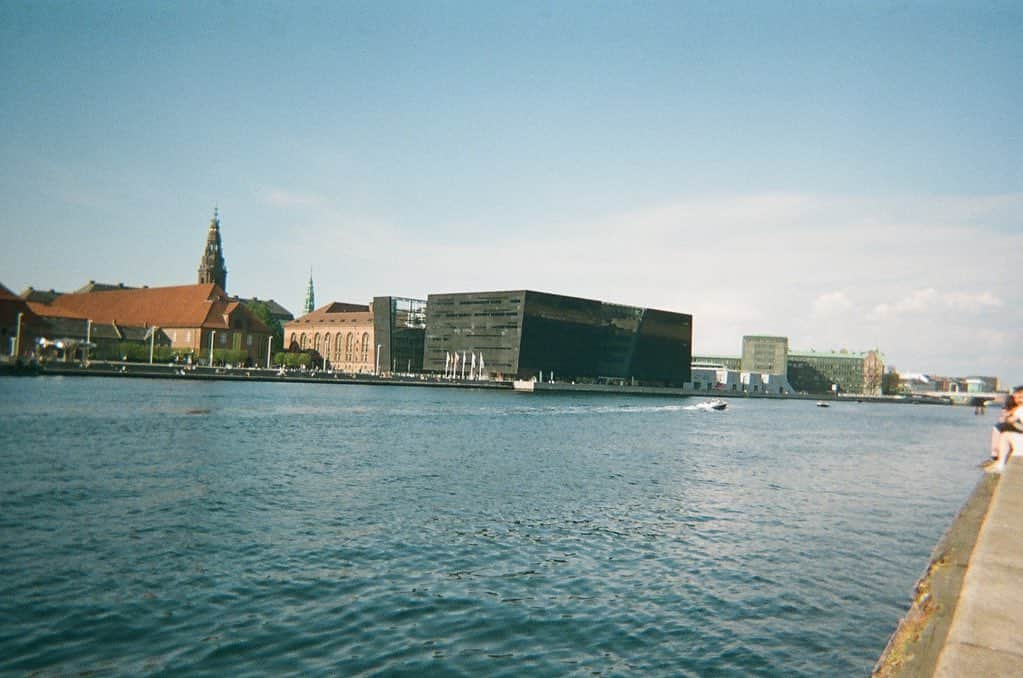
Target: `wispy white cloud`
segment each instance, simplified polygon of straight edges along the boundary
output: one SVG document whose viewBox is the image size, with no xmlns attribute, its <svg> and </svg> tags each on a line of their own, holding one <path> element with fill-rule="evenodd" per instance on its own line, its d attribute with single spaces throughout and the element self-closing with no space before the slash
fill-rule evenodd
<svg viewBox="0 0 1023 678">
<path fill-rule="evenodd" d="M 943 300 L 948 307 L 961 311 L 974 311 L 986 308 L 996 308 L 1004 306 L 1004 302 L 1000 298 L 989 292 L 985 292 L 978 294 L 972 294 L 964 292 L 951 292 L 943 295 Z"/>
<path fill-rule="evenodd" d="M 997 308 L 1005 305 L 1002 300 L 990 292 L 970 293 L 961 291 L 941 292 L 933 288 L 915 290 L 907 296 L 893 303 L 881 303 L 876 305 L 870 314 L 877 318 L 887 318 L 900 314 L 919 314 L 937 311 L 943 312 L 951 310 L 963 313 L 975 313 L 991 308 Z"/>
<path fill-rule="evenodd" d="M 819 295 L 814 301 L 813 308 L 815 314 L 821 316 L 827 316 L 847 312 L 853 308 L 853 302 L 844 291 L 837 291 Z"/>
</svg>

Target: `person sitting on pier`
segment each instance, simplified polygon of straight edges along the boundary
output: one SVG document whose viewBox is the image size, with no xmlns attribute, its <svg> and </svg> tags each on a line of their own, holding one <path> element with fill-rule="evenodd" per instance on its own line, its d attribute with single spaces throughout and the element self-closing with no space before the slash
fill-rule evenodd
<svg viewBox="0 0 1023 678">
<path fill-rule="evenodd" d="M 989 469 L 992 473 L 1001 473 L 1004 469 L 1010 455 L 1017 453 L 1023 454 L 1023 385 L 1014 388 L 1012 392 L 1006 396 L 1006 401 L 998 422 L 993 429 L 991 439 L 991 452 L 994 462 Z"/>
</svg>

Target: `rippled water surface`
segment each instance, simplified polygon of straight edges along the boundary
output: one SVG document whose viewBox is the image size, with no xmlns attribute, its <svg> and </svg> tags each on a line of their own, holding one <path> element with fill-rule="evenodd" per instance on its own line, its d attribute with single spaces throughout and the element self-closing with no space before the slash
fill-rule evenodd
<svg viewBox="0 0 1023 678">
<path fill-rule="evenodd" d="M 245 675 L 268 673 L 490 675 L 867 675 L 904 609 L 932 549 L 976 482 L 991 416 L 975 417 L 970 408 L 840 403 L 824 410 L 807 401 L 732 400 L 727 412 L 696 411 L 693 400 L 555 395 L 397 387 L 0 377 L 0 670 L 8 672 L 131 674 L 163 672 Z"/>
</svg>

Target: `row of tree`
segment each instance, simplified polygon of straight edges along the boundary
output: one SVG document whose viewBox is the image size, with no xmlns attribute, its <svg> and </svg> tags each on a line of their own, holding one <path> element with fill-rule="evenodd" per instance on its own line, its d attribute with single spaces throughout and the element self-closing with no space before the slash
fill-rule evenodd
<svg viewBox="0 0 1023 678">
<path fill-rule="evenodd" d="M 89 351 L 89 358 L 95 360 L 107 360 L 135 362 L 150 362 L 150 347 L 148 343 L 131 342 L 101 343 Z M 167 346 L 154 346 L 152 353 L 153 362 L 165 364 L 174 362 L 183 364 L 196 363 L 201 359 L 207 360 L 210 352 L 195 352 Z M 214 348 L 213 361 L 215 365 L 246 365 L 249 361 L 247 352 L 243 350 Z"/>
</svg>

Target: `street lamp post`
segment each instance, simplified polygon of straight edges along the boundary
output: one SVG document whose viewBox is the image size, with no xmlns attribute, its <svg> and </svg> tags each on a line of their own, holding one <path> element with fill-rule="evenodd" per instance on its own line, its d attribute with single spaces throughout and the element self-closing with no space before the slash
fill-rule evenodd
<svg viewBox="0 0 1023 678">
<path fill-rule="evenodd" d="M 91 340 L 91 327 L 92 323 L 91 319 L 87 319 L 87 325 L 86 340 L 84 352 L 84 359 L 86 366 L 88 366 L 89 358 L 89 352 Z"/>
<path fill-rule="evenodd" d="M 267 361 L 267 369 L 271 369 L 271 365 L 272 345 L 273 337 L 272 335 L 268 337 Z"/>
<path fill-rule="evenodd" d="M 153 365 L 154 358 L 155 340 L 155 336 L 158 328 L 154 325 L 150 330 L 150 346 L 149 363 Z"/>
<path fill-rule="evenodd" d="M 16 361 L 20 353 L 20 342 L 22 319 L 23 315 L 22 311 L 17 313 L 16 328 L 15 340 L 14 349 L 14 357 Z"/>
<path fill-rule="evenodd" d="M 210 354 L 209 365 L 212 369 L 213 365 L 214 345 L 214 341 L 216 332 L 215 330 L 211 330 L 210 349 Z"/>
<path fill-rule="evenodd" d="M 380 351 L 382 347 L 382 344 L 377 344 L 376 349 L 377 347 L 375 358 L 375 372 L 378 376 L 380 372 L 379 368 L 380 364 Z"/>
</svg>

